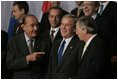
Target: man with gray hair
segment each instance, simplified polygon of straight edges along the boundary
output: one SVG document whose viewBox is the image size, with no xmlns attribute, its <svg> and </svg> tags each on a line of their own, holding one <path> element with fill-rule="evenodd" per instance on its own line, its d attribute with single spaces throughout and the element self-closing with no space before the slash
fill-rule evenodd
<svg viewBox="0 0 118 80">
<path fill-rule="evenodd" d="M 42 78 L 43 74 L 45 73 L 46 69 L 45 67 L 47 66 L 45 61 L 46 61 L 47 56 L 46 59 L 45 56 L 47 55 L 46 52 L 47 51 L 46 48 L 47 45 L 45 43 L 38 39 L 36 37 L 38 29 L 37 25 L 38 23 L 38 19 L 33 15 L 29 14 L 25 16 L 24 16 L 23 20 L 22 25 L 24 32 L 25 33 L 22 33 L 18 35 L 17 35 L 11 39 L 9 40 L 8 45 L 7 59 L 6 62 L 7 60 L 7 65 L 9 69 L 13 71 L 13 78 L 16 79 L 33 79 Z"/>
<path fill-rule="evenodd" d="M 82 42 L 83 41 L 85 42 L 83 43 L 82 43 L 79 51 L 78 58 L 78 66 L 76 78 L 83 79 L 81 78 L 87 79 L 91 78 L 95 79 L 102 78 L 106 78 L 106 76 L 104 75 L 106 75 L 105 71 L 106 73 L 106 69 L 104 69 L 108 67 L 106 67 L 107 61 L 106 63 L 107 59 L 106 55 L 107 51 L 106 53 L 106 48 L 105 44 L 103 40 L 97 36 L 96 29 L 96 25 L 94 20 L 90 17 L 82 17 L 78 19 L 76 25 L 76 33 Z"/>
</svg>

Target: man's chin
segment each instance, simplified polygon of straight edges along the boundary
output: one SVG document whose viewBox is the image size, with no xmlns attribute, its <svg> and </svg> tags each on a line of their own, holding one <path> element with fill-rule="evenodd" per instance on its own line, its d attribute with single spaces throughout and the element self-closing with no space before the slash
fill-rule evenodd
<svg viewBox="0 0 118 80">
<path fill-rule="evenodd" d="M 36 37 L 37 35 L 38 34 L 33 34 L 32 37 Z"/>
</svg>

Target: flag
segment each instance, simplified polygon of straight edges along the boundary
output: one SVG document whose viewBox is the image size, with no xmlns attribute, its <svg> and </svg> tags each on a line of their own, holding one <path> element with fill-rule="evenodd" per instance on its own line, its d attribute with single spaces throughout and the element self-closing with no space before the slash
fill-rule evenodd
<svg viewBox="0 0 118 80">
<path fill-rule="evenodd" d="M 13 38 L 13 31 L 14 27 L 17 22 L 17 20 L 14 20 L 16 19 L 12 16 L 12 12 L 11 14 L 11 17 L 9 22 L 8 33 L 8 38 L 9 40 L 12 36 Z M 15 3 L 15 2 L 16 1 L 12 2 Z"/>
<path fill-rule="evenodd" d="M 13 31 L 14 27 L 17 22 L 14 17 L 11 17 L 10 19 L 8 31 L 8 38 L 9 40 L 12 36 L 13 38 Z"/>
<path fill-rule="evenodd" d="M 50 2 L 51 1 L 44 1 L 42 6 L 42 10 L 44 14 L 45 13 L 49 10 L 52 5 Z"/>
</svg>

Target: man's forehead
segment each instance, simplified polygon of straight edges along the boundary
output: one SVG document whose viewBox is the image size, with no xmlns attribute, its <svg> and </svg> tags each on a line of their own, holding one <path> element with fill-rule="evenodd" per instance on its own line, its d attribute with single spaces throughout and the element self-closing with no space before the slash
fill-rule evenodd
<svg viewBox="0 0 118 80">
<path fill-rule="evenodd" d="M 15 8 L 19 9 L 19 6 L 17 4 L 12 7 L 13 8 L 14 8 L 17 9 Z"/>
<path fill-rule="evenodd" d="M 37 18 L 33 16 L 27 16 L 25 20 L 26 22 L 30 21 L 31 22 L 37 22 Z"/>
</svg>

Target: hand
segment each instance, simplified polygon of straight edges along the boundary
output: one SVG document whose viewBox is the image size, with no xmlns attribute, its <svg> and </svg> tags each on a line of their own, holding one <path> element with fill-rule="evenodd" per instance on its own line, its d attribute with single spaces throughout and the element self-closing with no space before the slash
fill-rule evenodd
<svg viewBox="0 0 118 80">
<path fill-rule="evenodd" d="M 111 63 L 113 63 L 117 62 L 117 56 L 112 56 L 111 61 Z"/>
<path fill-rule="evenodd" d="M 29 61 L 27 62 L 31 61 L 35 61 L 43 54 L 45 54 L 45 52 L 35 52 L 31 54 L 26 56 L 26 61 Z"/>
</svg>

